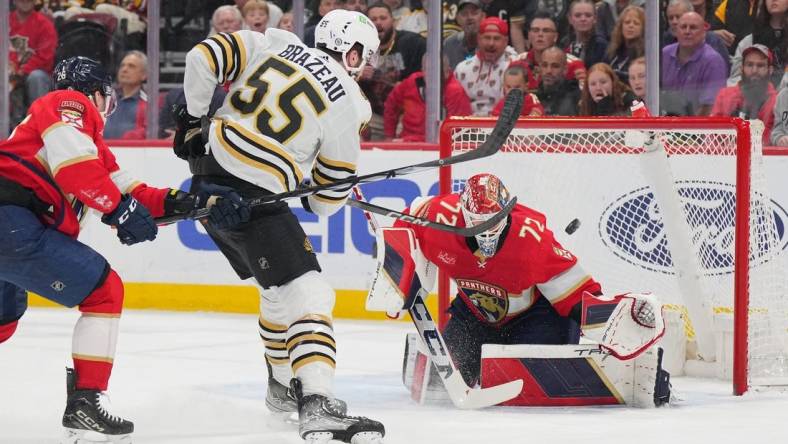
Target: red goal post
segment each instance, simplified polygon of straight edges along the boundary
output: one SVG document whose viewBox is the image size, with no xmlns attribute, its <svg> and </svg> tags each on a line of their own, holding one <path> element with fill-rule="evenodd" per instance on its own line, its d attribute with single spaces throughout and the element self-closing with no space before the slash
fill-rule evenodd
<svg viewBox="0 0 788 444">
<path fill-rule="evenodd" d="M 590 118 L 521 118 L 500 152 L 493 157 L 440 169 L 440 193 L 456 192 L 468 176 L 485 171 L 499 175 L 520 202 L 546 214 L 549 226 L 562 244 L 575 253 L 586 270 L 600 282 L 608 295 L 629 291 L 653 291 L 673 310 L 681 328 L 672 335 L 686 335 L 689 352 L 705 362 L 714 361 L 715 376 L 732 378 L 736 395 L 746 392 L 749 386 L 784 384 L 788 379 L 788 299 L 784 265 L 788 216 L 782 205 L 769 197 L 761 150 L 762 123 L 733 118 L 640 118 L 618 117 Z M 479 146 L 494 125 L 495 118 L 454 118 L 445 120 L 440 131 L 441 158 Z M 439 304 L 441 315 L 449 303 L 451 290 L 448 278 L 439 278 Z M 644 137 L 653 133 L 662 143 L 657 151 L 643 150 Z M 563 232 L 564 225 L 578 217 L 582 227 L 572 237 Z"/>
</svg>

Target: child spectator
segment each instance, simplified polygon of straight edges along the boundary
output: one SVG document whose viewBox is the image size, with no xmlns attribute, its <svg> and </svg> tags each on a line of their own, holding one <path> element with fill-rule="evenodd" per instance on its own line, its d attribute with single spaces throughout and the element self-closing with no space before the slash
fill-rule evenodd
<svg viewBox="0 0 788 444">
<path fill-rule="evenodd" d="M 588 73 L 587 82 L 581 93 L 580 108 L 580 115 L 589 116 L 624 116 L 631 115 L 631 107 L 638 100 L 625 84 L 620 81 L 610 66 L 602 62 L 591 67 Z"/>
<path fill-rule="evenodd" d="M 628 73 L 629 86 L 635 95 L 641 100 L 646 100 L 646 61 L 644 57 L 639 57 L 631 62 L 629 66 Z"/>
<path fill-rule="evenodd" d="M 521 65 L 514 64 L 509 67 L 504 74 L 503 85 L 504 98 L 513 89 L 521 89 L 524 93 L 524 101 L 520 115 L 523 116 L 544 116 L 544 109 L 537 96 L 527 91 L 527 82 L 528 80 L 527 69 Z M 496 116 L 500 115 L 505 101 L 503 97 L 492 110 L 491 115 Z"/>
<path fill-rule="evenodd" d="M 269 6 L 265 0 L 248 0 L 242 8 L 242 14 L 247 29 L 258 32 L 264 33 L 267 27 L 269 16 Z"/>
<path fill-rule="evenodd" d="M 293 13 L 291 12 L 284 13 L 277 26 L 277 28 L 285 30 L 291 32 L 295 32 L 294 22 L 293 17 Z"/>
</svg>

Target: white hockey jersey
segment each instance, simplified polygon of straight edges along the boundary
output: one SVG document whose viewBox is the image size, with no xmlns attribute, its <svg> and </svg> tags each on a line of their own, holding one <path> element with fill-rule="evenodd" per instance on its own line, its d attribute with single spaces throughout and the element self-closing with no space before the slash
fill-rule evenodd
<svg viewBox="0 0 788 444">
<path fill-rule="evenodd" d="M 360 150 L 360 131 L 371 118 L 371 107 L 358 86 L 341 64 L 318 49 L 308 48 L 292 33 L 277 29 L 269 29 L 264 33 L 243 30 L 233 33 L 219 33 L 200 42 L 187 54 L 184 87 L 189 113 L 194 116 L 206 115 L 215 86 L 229 82 L 230 88 L 222 106 L 216 113 L 210 128 L 209 147 L 220 166 L 237 177 L 276 193 L 292 190 L 310 173 L 312 184 L 325 184 L 354 175 Z M 316 214 L 331 215 L 343 205 L 349 191 L 324 191 L 309 197 L 309 205 Z"/>
</svg>

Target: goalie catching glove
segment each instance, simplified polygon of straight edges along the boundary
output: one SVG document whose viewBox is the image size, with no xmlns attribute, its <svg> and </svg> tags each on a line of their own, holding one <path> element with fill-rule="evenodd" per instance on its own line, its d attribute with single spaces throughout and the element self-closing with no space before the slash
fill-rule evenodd
<svg viewBox="0 0 788 444">
<path fill-rule="evenodd" d="M 662 305 L 653 294 L 646 294 L 628 293 L 611 298 L 597 297 L 587 292 L 583 294 L 582 305 L 581 326 L 584 336 L 599 343 L 599 345 L 618 358 L 624 360 L 632 359 L 637 357 L 654 344 L 665 334 L 665 324 Z"/>
</svg>

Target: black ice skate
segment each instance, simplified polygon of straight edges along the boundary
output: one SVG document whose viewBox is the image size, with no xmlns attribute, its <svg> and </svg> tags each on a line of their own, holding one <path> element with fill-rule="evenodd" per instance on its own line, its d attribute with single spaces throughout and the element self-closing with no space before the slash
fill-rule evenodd
<svg viewBox="0 0 788 444">
<path fill-rule="evenodd" d="M 65 437 L 62 444 L 78 444 L 99 442 L 131 444 L 131 434 L 134 428 L 133 423 L 112 414 L 109 399 L 104 392 L 97 390 L 76 390 L 76 375 L 73 369 L 67 368 L 67 403 L 62 422 L 66 430 Z"/>
<path fill-rule="evenodd" d="M 384 427 L 380 422 L 359 416 L 347 416 L 341 409 L 338 401 L 318 394 L 302 395 L 300 379 L 294 378 L 291 382 L 291 387 L 298 400 L 299 412 L 299 434 L 309 444 L 325 444 L 332 440 L 355 444 L 382 444 L 385 433 Z"/>
<path fill-rule="evenodd" d="M 273 378 L 269 378 L 266 396 L 266 405 L 271 412 L 276 414 L 283 413 L 289 414 L 298 412 L 298 407 L 296 398 L 292 389 L 281 384 Z M 342 400 L 334 398 L 334 406 L 344 415 L 347 411 L 347 404 Z"/>
</svg>

